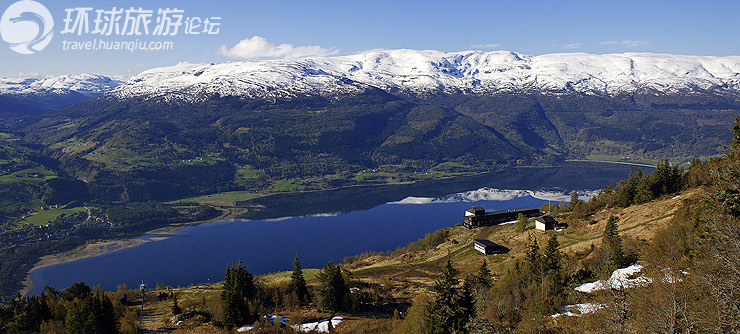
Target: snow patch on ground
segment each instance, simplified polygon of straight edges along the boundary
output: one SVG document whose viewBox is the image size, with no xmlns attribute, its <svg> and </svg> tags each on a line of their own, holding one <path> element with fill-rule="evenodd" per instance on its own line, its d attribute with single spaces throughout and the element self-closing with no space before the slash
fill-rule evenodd
<svg viewBox="0 0 740 334">
<path fill-rule="evenodd" d="M 614 289 L 628 288 L 640 286 L 644 286 L 651 283 L 652 279 L 642 276 L 634 278 L 630 278 L 641 271 L 644 266 L 638 263 L 625 268 L 618 269 L 614 271 L 609 279 L 596 281 L 591 283 L 585 283 L 575 288 L 576 291 L 587 293 L 601 290 Z"/>
<path fill-rule="evenodd" d="M 329 333 L 329 325 L 331 322 L 331 327 L 334 328 L 342 322 L 342 317 L 337 316 L 330 319 L 326 319 L 318 322 L 306 323 L 299 325 L 295 325 L 291 326 L 296 330 L 306 332 L 315 331 L 323 333 Z"/>
<path fill-rule="evenodd" d="M 333 329 L 342 322 L 342 317 L 338 316 L 330 319 L 325 319 L 320 321 L 295 325 L 291 325 L 291 327 L 298 331 L 307 332 L 315 331 L 322 333 L 329 333 L 329 324 Z M 254 329 L 254 326 L 244 326 L 237 329 L 237 332 L 246 332 Z M 265 318 L 274 322 L 278 317 L 274 315 L 266 315 Z M 286 322 L 289 318 L 280 318 L 280 320 L 283 324 L 287 324 Z"/>
<path fill-rule="evenodd" d="M 574 316 L 579 317 L 585 314 L 593 313 L 602 308 L 606 308 L 608 306 L 604 304 L 590 303 L 581 303 L 579 304 L 571 305 L 567 305 L 563 307 L 563 313 L 559 313 L 551 315 L 551 317 L 556 318 L 560 316 Z"/>
</svg>

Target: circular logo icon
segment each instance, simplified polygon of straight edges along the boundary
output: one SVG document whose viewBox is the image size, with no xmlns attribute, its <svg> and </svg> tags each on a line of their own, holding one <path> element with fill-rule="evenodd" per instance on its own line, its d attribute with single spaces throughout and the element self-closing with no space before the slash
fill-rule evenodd
<svg viewBox="0 0 740 334">
<path fill-rule="evenodd" d="M 31 0 L 22 0 L 12 4 L 11 6 L 7 8 L 0 19 L 0 35 L 4 41 L 10 44 L 10 49 L 21 54 L 31 54 L 43 50 L 50 42 L 52 38 L 54 22 L 51 14 L 47 8 L 38 2 Z"/>
</svg>

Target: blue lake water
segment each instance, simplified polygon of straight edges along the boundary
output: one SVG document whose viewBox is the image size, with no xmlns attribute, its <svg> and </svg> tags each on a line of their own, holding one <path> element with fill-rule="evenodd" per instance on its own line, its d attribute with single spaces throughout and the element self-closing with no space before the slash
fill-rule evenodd
<svg viewBox="0 0 740 334">
<path fill-rule="evenodd" d="M 248 214 L 253 220 L 232 221 L 186 227 L 162 240 L 148 242 L 138 246 L 119 250 L 99 256 L 37 269 L 29 274 L 35 286 L 30 293 L 38 294 L 46 284 L 60 290 L 77 281 L 83 281 L 92 286 L 99 285 L 106 290 L 114 290 L 119 283 L 135 287 L 143 280 L 152 287 L 156 282 L 173 286 L 222 281 L 226 265 L 242 261 L 254 275 L 291 269 L 294 256 L 298 255 L 305 267 L 321 268 L 330 260 L 341 262 L 344 257 L 368 251 L 384 251 L 407 245 L 428 233 L 461 222 L 464 210 L 480 204 L 490 211 L 522 207 L 539 207 L 548 201 L 527 196 L 504 200 L 486 200 L 474 196 L 472 201 L 435 202 L 424 204 L 383 204 L 413 196 L 440 197 L 449 194 L 486 187 L 501 189 L 549 189 L 568 193 L 573 189 L 598 189 L 626 178 L 632 166 L 595 163 L 567 163 L 558 167 L 516 168 L 460 178 L 396 185 L 356 187 L 302 194 L 280 194 L 247 201 L 242 204 L 250 208 Z M 289 215 L 304 215 L 345 210 L 343 214 L 264 219 Z M 144 235 L 143 239 L 158 239 L 159 235 Z M 484 197 L 488 199 L 500 199 L 504 197 Z"/>
<path fill-rule="evenodd" d="M 136 286 L 143 280 L 151 286 L 157 282 L 173 286 L 222 281 L 226 265 L 242 261 L 252 273 L 259 274 L 292 269 L 293 258 L 297 253 L 304 267 L 322 267 L 330 260 L 341 262 L 344 257 L 368 251 L 383 251 L 406 245 L 427 233 L 461 222 L 464 210 L 480 204 L 490 210 L 524 207 L 540 207 L 546 201 L 527 196 L 504 201 L 489 201 L 421 204 L 384 204 L 368 210 L 337 215 L 298 217 L 270 220 L 220 222 L 182 228 L 171 237 L 164 240 L 148 242 L 139 246 L 120 250 L 95 257 L 38 269 L 30 274 L 35 286 L 31 293 L 40 293 L 45 285 L 63 289 L 77 281 L 83 281 L 90 285 L 99 285 L 106 290 L 114 290 L 118 284 L 126 283 L 129 287 Z M 158 235 L 146 235 L 141 238 L 148 239 Z"/>
</svg>

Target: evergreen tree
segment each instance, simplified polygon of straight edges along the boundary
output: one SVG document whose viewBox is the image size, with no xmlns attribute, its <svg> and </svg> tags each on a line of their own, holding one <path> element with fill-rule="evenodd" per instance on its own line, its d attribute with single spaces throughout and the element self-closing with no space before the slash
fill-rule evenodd
<svg viewBox="0 0 740 334">
<path fill-rule="evenodd" d="M 222 300 L 224 301 L 223 322 L 226 327 L 229 328 L 251 322 L 254 319 L 250 311 L 248 302 L 255 297 L 256 291 L 254 286 L 253 277 L 240 262 L 232 267 L 227 267 L 225 275 L 224 286 L 222 293 Z"/>
<path fill-rule="evenodd" d="M 740 149 L 740 115 L 736 115 L 735 119 L 734 117 L 733 125 L 730 129 L 732 133 L 732 137 L 731 141 L 730 148 L 739 149 Z"/>
<path fill-rule="evenodd" d="M 326 264 L 318 276 L 320 283 L 317 296 L 318 298 L 318 305 L 321 310 L 332 311 L 339 311 L 345 309 L 345 300 L 349 292 L 344 276 L 342 274 L 340 266 L 331 261 Z"/>
<path fill-rule="evenodd" d="M 607 253 L 607 257 L 611 260 L 614 265 L 619 266 L 623 263 L 623 253 L 620 236 L 618 234 L 618 227 L 617 223 L 619 219 L 615 216 L 611 216 L 608 220 L 604 230 L 603 241 L 603 245 Z"/>
<path fill-rule="evenodd" d="M 544 250 L 543 259 L 543 267 L 546 272 L 557 272 L 560 268 L 560 262 L 559 243 L 555 234 L 552 234 Z"/>
<path fill-rule="evenodd" d="M 620 181 L 618 188 L 616 192 L 617 200 L 617 205 L 621 207 L 627 207 L 631 205 L 634 198 L 635 189 L 638 181 L 636 176 L 634 172 L 630 171 L 627 181 Z"/>
<path fill-rule="evenodd" d="M 484 259 L 481 265 L 477 274 L 474 278 L 476 287 L 480 292 L 487 292 L 491 288 L 492 284 L 492 280 L 491 275 L 487 267 L 487 261 Z"/>
<path fill-rule="evenodd" d="M 470 320 L 474 312 L 472 298 L 469 290 L 470 285 L 459 288 L 459 281 L 457 277 L 458 272 L 452 265 L 449 257 L 447 263 L 442 272 L 442 277 L 435 282 L 434 291 L 436 294 L 436 299 L 427 306 L 427 316 L 425 320 L 426 328 L 428 332 L 433 334 L 462 333 L 466 325 Z"/>
<path fill-rule="evenodd" d="M 33 296 L 26 298 L 17 293 L 17 297 L 13 300 L 11 300 L 10 307 L 13 312 L 13 321 L 17 329 L 23 332 L 38 332 L 40 323 L 45 320 L 51 319 L 51 311 L 47 305 L 45 296 L 43 293 L 39 296 Z"/>
<path fill-rule="evenodd" d="M 580 202 L 579 197 L 576 191 L 574 190 L 571 195 L 570 201 L 568 206 L 571 211 L 573 211 L 578 203 Z"/>
<path fill-rule="evenodd" d="M 519 213 L 517 217 L 517 231 L 521 233 L 522 233 L 525 231 L 527 222 L 527 218 L 524 214 L 520 213 Z"/>
<path fill-rule="evenodd" d="M 644 176 L 639 172 L 639 179 L 636 185 L 634 203 L 639 204 L 646 203 L 650 201 L 654 198 L 653 187 L 650 181 L 651 178 Z"/>
<path fill-rule="evenodd" d="M 95 323 L 96 333 L 103 334 L 107 334 L 118 333 L 118 326 L 113 305 L 109 298 L 105 295 L 103 291 L 99 290 L 92 296 L 92 304 L 95 316 Z"/>
<path fill-rule="evenodd" d="M 539 251 L 539 246 L 536 238 L 531 234 L 529 234 L 528 239 L 528 247 L 526 257 L 527 263 L 531 271 L 536 274 L 540 272 L 541 268 L 541 257 Z"/>
<path fill-rule="evenodd" d="M 182 313 L 182 311 L 178 303 L 177 294 L 173 294 L 173 299 L 172 314 L 174 315 L 178 315 Z"/>
<path fill-rule="evenodd" d="M 65 319 L 65 329 L 68 334 L 95 334 L 94 322 L 92 316 L 92 311 L 86 298 L 85 300 L 76 299 L 73 303 L 72 307 L 68 309 Z"/>
<path fill-rule="evenodd" d="M 118 333 L 118 327 L 113 306 L 109 299 L 102 291 L 98 291 L 94 294 L 88 295 L 82 299 L 76 298 L 73 302 L 72 306 L 67 312 L 65 319 L 65 328 L 68 334 L 113 334 Z"/>
<path fill-rule="evenodd" d="M 300 303 L 303 304 L 309 300 L 308 289 L 302 272 L 301 263 L 296 255 L 293 265 L 293 271 L 291 277 L 291 281 L 289 287 L 289 292 L 295 292 L 297 296 Z"/>
<path fill-rule="evenodd" d="M 83 299 L 87 297 L 87 296 L 91 294 L 91 288 L 83 282 L 74 282 L 69 288 L 65 289 L 63 294 L 65 299 L 71 301 L 76 298 Z"/>
</svg>

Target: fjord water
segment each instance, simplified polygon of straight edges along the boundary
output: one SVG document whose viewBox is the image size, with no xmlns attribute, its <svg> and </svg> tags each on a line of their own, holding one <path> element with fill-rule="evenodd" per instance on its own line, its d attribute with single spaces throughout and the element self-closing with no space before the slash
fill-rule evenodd
<svg viewBox="0 0 740 334">
<path fill-rule="evenodd" d="M 225 221 L 182 228 L 173 234 L 161 235 L 145 235 L 140 238 L 153 240 L 141 245 L 116 251 L 99 256 L 37 269 L 30 274 L 34 285 L 31 294 L 39 294 L 45 285 L 60 289 L 82 280 L 90 285 L 99 285 L 106 290 L 114 290 L 119 283 L 134 287 L 143 280 L 150 285 L 161 283 L 173 286 L 222 281 L 226 265 L 242 261 L 254 275 L 291 269 L 293 258 L 297 254 L 306 268 L 320 268 L 330 260 L 341 262 L 344 257 L 368 251 L 393 250 L 438 229 L 454 225 L 462 221 L 463 211 L 472 206 L 483 205 L 488 211 L 521 207 L 539 207 L 548 201 L 529 196 L 498 200 L 485 200 L 473 202 L 439 202 L 423 204 L 375 204 L 360 194 L 378 192 L 378 188 L 359 188 L 353 190 L 357 197 L 335 194 L 334 206 L 326 203 L 312 209 L 321 212 L 345 212 L 285 218 Z M 502 179 L 503 174 L 490 174 L 473 187 L 469 179 L 448 184 L 449 194 L 459 191 L 460 186 L 472 190 L 482 187 L 517 189 L 597 189 L 602 186 L 626 178 L 631 167 L 600 164 L 570 164 L 565 166 L 533 173 L 533 169 L 524 169 L 518 172 L 507 171 L 507 179 Z M 381 188 L 387 202 L 400 200 L 408 196 L 425 196 L 425 190 L 400 185 L 393 188 Z M 278 197 L 266 206 L 281 207 L 287 217 L 303 211 L 284 206 L 286 199 Z M 426 197 L 438 197 L 441 190 L 429 185 Z M 523 187 L 505 187 L 517 174 Z M 372 207 L 368 209 L 360 209 L 363 205 Z M 350 203 L 363 200 L 368 203 Z M 374 196 L 375 201 L 384 196 Z"/>
</svg>

